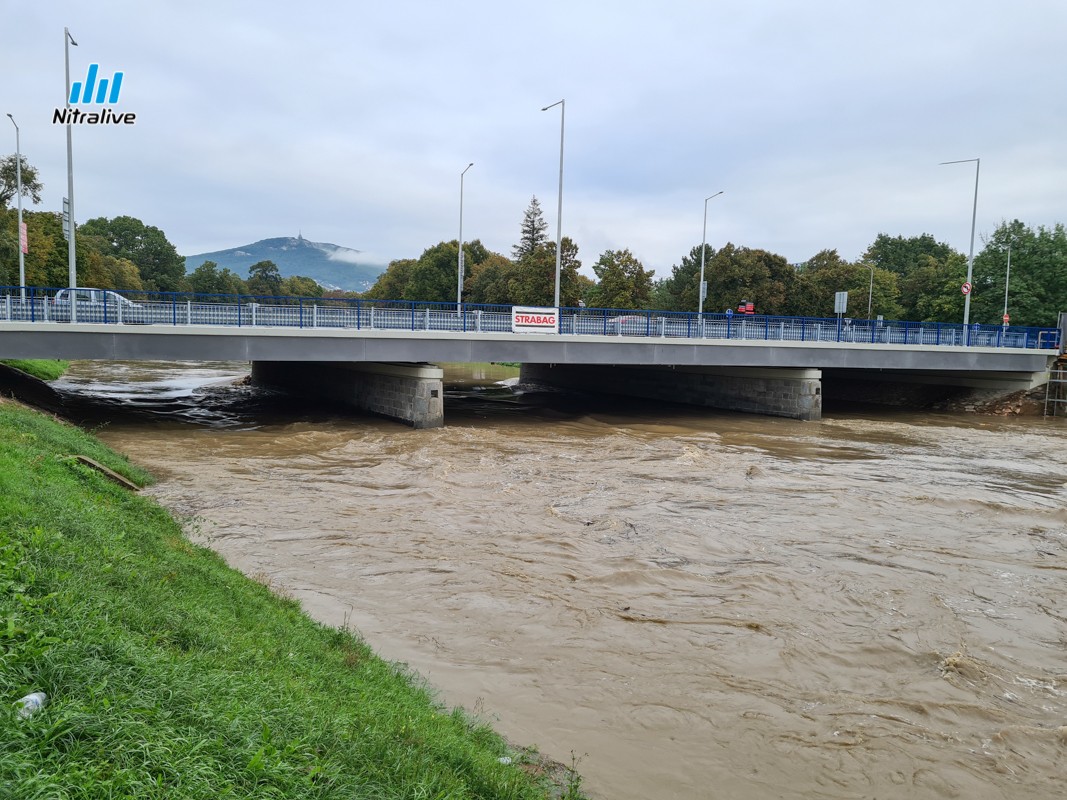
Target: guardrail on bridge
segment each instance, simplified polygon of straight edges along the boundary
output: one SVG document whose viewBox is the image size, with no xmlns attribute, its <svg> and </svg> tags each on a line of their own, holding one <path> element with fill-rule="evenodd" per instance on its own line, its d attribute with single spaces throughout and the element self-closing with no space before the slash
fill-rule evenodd
<svg viewBox="0 0 1067 800">
<path fill-rule="evenodd" d="M 480 333 L 512 333 L 512 306 L 359 299 L 262 296 L 96 290 L 78 290 L 32 287 L 0 287 L 0 321 L 42 323 L 71 322 L 107 325 L 144 325 L 305 328 Z M 857 319 L 789 317 L 779 316 L 587 308 L 561 308 L 557 335 L 580 335 L 874 344 L 982 347 L 1053 350 L 1061 346 L 1058 328 Z"/>
</svg>

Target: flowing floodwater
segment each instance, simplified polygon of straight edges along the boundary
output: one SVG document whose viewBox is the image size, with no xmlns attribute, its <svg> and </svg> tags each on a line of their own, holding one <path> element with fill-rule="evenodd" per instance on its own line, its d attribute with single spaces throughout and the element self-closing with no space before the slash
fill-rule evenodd
<svg viewBox="0 0 1067 800">
<path fill-rule="evenodd" d="M 649 405 L 611 406 L 479 389 L 499 375 L 469 372 L 446 396 L 446 428 L 418 432 L 389 421 L 306 406 L 244 387 L 192 388 L 245 373 L 244 365 L 106 365 L 77 364 L 59 388 L 110 396 L 119 404 L 95 413 L 114 418 L 98 435 L 161 477 L 151 494 L 190 522 L 192 536 L 216 549 L 234 566 L 299 599 L 310 614 L 331 625 L 351 625 L 385 658 L 406 662 L 437 687 L 444 702 L 474 710 L 510 738 L 569 764 L 573 752 L 591 795 L 600 798 L 1046 798 L 1063 797 L 1067 748 L 1067 426 L 1064 422 L 852 412 L 806 422 Z"/>
</svg>

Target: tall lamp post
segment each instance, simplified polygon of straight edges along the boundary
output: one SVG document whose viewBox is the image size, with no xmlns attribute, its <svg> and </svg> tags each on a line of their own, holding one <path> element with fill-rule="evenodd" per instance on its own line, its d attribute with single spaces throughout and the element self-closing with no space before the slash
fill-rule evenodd
<svg viewBox="0 0 1067 800">
<path fill-rule="evenodd" d="M 459 241 L 457 293 L 457 312 L 461 311 L 462 293 L 464 278 L 463 226 L 463 183 L 465 173 L 474 165 L 472 161 L 461 173 L 460 178 L 459 228 Z"/>
<path fill-rule="evenodd" d="M 21 301 L 25 303 L 25 271 L 23 237 L 22 195 L 21 170 L 20 130 L 12 115 L 8 113 L 7 115 L 16 129 L 16 170 L 18 207 L 18 233 L 19 243 L 18 247 L 19 255 L 19 280 Z"/>
<path fill-rule="evenodd" d="M 560 163 L 559 170 L 559 180 L 557 222 L 556 256 L 555 277 L 554 306 L 557 310 L 560 306 L 561 247 L 562 188 L 563 184 L 565 106 L 565 105 L 565 98 L 541 109 L 546 111 L 558 105 L 561 109 Z"/>
<path fill-rule="evenodd" d="M 703 314 L 703 305 L 705 297 L 705 263 L 706 241 L 706 230 L 707 208 L 708 201 L 724 193 L 724 189 L 706 198 L 704 202 L 704 211 L 703 230 L 701 254 L 701 260 L 700 279 L 698 289 L 698 315 Z"/>
<path fill-rule="evenodd" d="M 1008 323 L 1008 299 L 1010 276 L 1011 250 L 1013 242 L 1015 241 L 1015 236 L 1008 237 L 1007 252 L 1007 262 L 1005 284 L 1004 305 L 1002 322 L 1005 327 Z"/>
<path fill-rule="evenodd" d="M 970 289 L 972 285 L 974 244 L 977 202 L 980 165 L 980 158 L 941 162 L 941 165 L 964 163 L 976 163 L 976 170 L 974 200 L 972 215 L 972 223 L 966 283 L 969 288 L 965 296 L 965 302 L 963 323 L 966 327 L 969 322 L 969 311 L 971 294 Z"/>
<path fill-rule="evenodd" d="M 874 265 L 869 265 L 870 273 L 869 295 L 868 304 L 868 310 L 867 319 L 870 320 L 872 312 L 873 288 Z"/>
<path fill-rule="evenodd" d="M 73 290 L 77 287 L 76 266 L 75 221 L 74 188 L 72 158 L 72 130 L 69 111 L 70 107 L 70 85 L 69 44 L 78 45 L 65 26 L 64 31 L 66 94 L 66 139 L 68 190 L 68 268 L 69 286 L 71 290 L 71 323 L 77 322 L 77 315 L 75 298 Z"/>
</svg>

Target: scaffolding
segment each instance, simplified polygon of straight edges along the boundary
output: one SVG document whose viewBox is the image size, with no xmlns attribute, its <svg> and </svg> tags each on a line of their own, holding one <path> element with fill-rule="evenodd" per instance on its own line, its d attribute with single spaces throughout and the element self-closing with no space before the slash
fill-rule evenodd
<svg viewBox="0 0 1067 800">
<path fill-rule="evenodd" d="M 1048 382 L 1046 386 L 1046 394 L 1044 415 L 1055 417 L 1063 415 L 1067 417 L 1067 359 L 1061 357 L 1050 372 Z"/>
</svg>

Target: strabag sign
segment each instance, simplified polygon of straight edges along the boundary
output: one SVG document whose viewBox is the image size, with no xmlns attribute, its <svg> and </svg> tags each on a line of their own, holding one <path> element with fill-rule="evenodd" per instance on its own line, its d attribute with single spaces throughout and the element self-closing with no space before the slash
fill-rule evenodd
<svg viewBox="0 0 1067 800">
<path fill-rule="evenodd" d="M 522 307 L 514 306 L 512 310 L 512 333 L 555 333 L 558 328 L 558 309 L 554 308 L 528 307 Z"/>
</svg>

